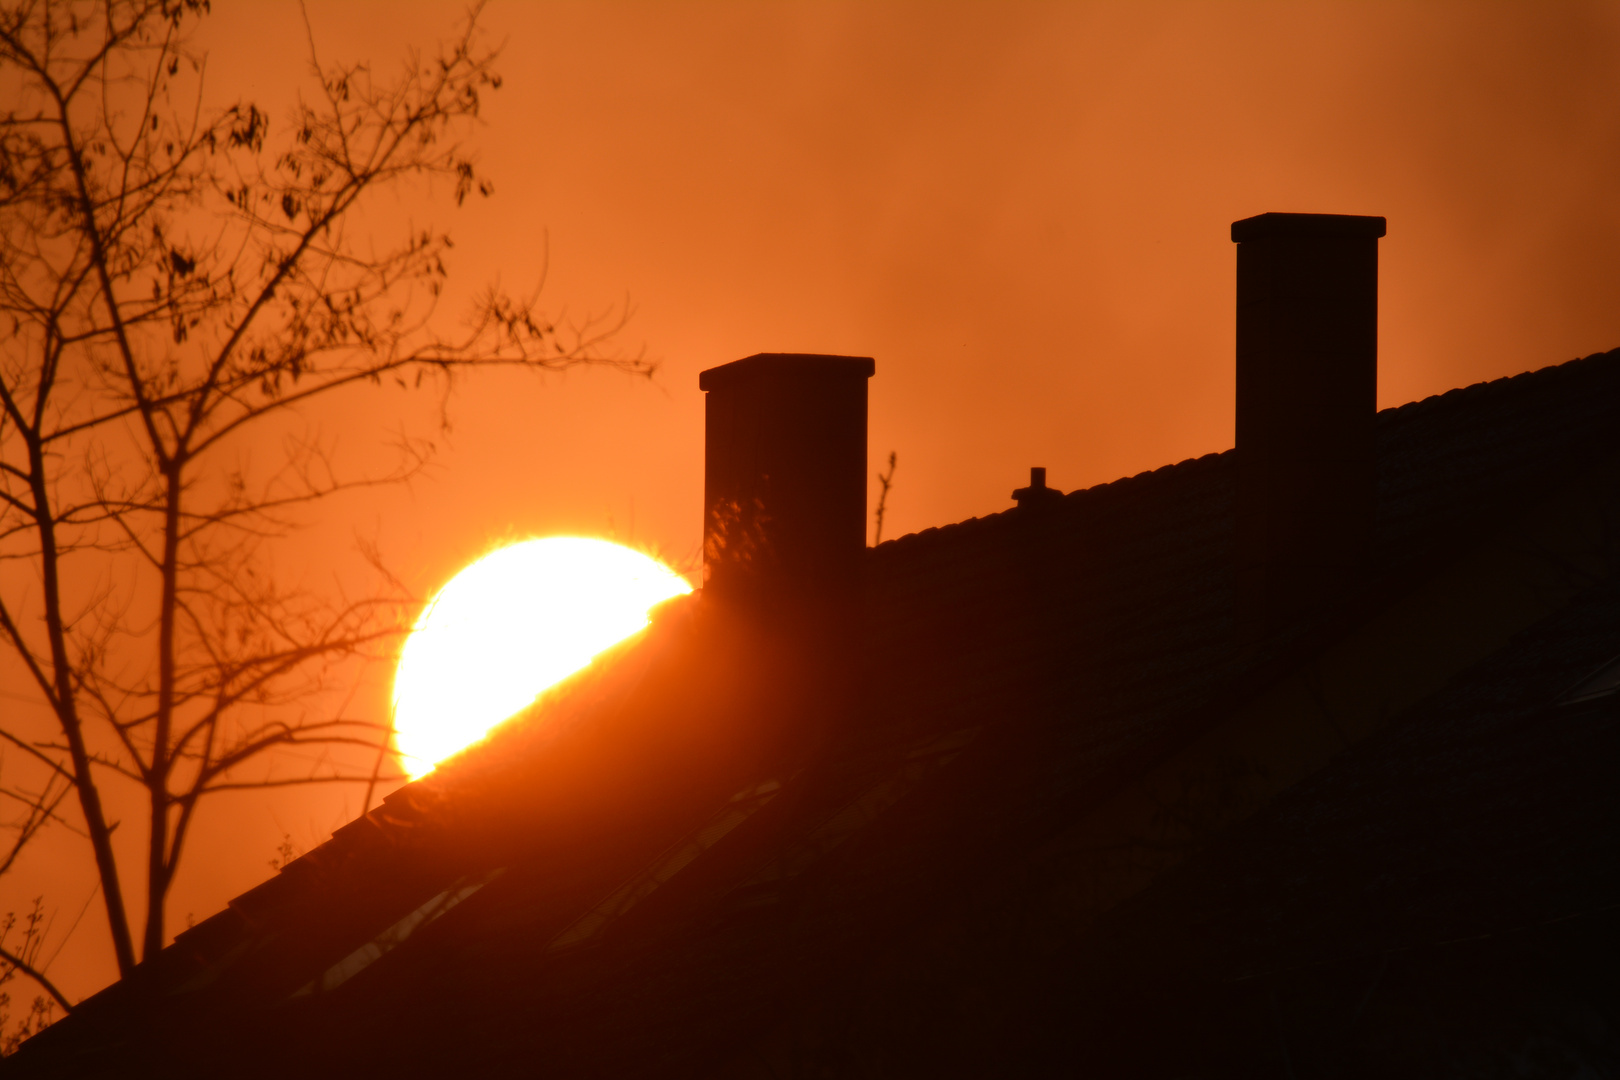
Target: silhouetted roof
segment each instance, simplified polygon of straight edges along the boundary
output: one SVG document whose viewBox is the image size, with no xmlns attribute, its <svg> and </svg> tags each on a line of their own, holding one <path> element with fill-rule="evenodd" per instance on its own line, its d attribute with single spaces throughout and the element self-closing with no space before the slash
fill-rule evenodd
<svg viewBox="0 0 1620 1080">
<path fill-rule="evenodd" d="M 1196 1069 L 1249 1076 L 1277 1068 L 1286 1051 L 1298 1076 L 1338 1069 L 1361 1075 L 1444 1075 L 1497 1062 L 1543 1058 L 1548 1075 L 1579 1075 L 1582 1058 L 1599 1049 L 1591 1076 L 1608 1075 L 1620 1047 L 1613 973 L 1620 956 L 1620 802 L 1614 791 L 1620 757 L 1620 696 L 1570 701 L 1569 690 L 1620 658 L 1620 589 L 1610 580 L 1528 630 L 1413 713 L 1344 754 L 1110 915 L 1094 934 L 1044 958 L 1047 964 L 1091 973 L 1085 982 L 1067 981 L 1060 997 L 1024 1005 L 1063 1013 L 1104 1074 L 1181 1075 Z M 1197 1016 L 1184 1039 L 1201 1050 L 1198 1063 L 1181 1047 L 1147 1039 L 1145 1018 L 1167 1015 Z"/>
<path fill-rule="evenodd" d="M 700 598 L 671 603 L 649 632 L 486 745 L 412 786 L 177 940 L 163 955 L 31 1043 L 16 1064 L 110 1070 L 144 1052 L 205 1067 L 255 1046 L 246 1069 L 415 1074 L 439 1071 L 603 1076 L 712 1072 L 746 1048 L 796 1040 L 831 1073 L 885 1000 L 884 1038 L 913 1049 L 947 1017 L 1001 1017 L 997 1040 L 1069 1006 L 1090 1008 L 1099 1057 L 1144 1022 L 1128 1003 L 1175 1002 L 1268 971 L 1435 938 L 1436 926 L 1496 926 L 1620 900 L 1615 872 L 1584 873 L 1613 829 L 1616 799 L 1595 807 L 1597 764 L 1616 762 L 1612 712 L 1547 704 L 1550 686 L 1620 650 L 1612 594 L 1602 591 L 1524 635 L 1422 708 L 1421 721 L 1374 735 L 1107 917 L 1106 930 L 1041 945 L 1061 914 L 1050 845 L 1069 822 L 1485 537 L 1499 533 L 1620 446 L 1620 350 L 1380 412 L 1373 573 L 1360 607 L 1302 620 L 1256 643 L 1239 635 L 1234 612 L 1233 453 L 1212 454 L 1054 500 L 903 537 L 867 553 L 867 616 L 858 707 L 826 722 L 810 749 L 739 735 L 772 724 L 788 691 L 750 683 L 750 645 L 713 623 Z M 1494 858 L 1558 884 L 1510 888 L 1470 909 Z M 700 761 L 727 746 L 725 765 L 655 780 L 654 758 Z M 1546 842 L 1574 819 L 1598 823 L 1560 848 Z M 579 778 L 615 775 L 624 807 Z M 596 727 L 624 737 L 571 740 Z M 1563 756 L 1537 754 L 1544 734 Z"/>
</svg>

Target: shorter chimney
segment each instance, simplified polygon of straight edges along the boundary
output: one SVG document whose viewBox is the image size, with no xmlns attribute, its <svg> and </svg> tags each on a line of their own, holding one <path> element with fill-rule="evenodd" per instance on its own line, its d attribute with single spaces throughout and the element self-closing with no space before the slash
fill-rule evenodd
<svg viewBox="0 0 1620 1080">
<path fill-rule="evenodd" d="M 1328 609 L 1351 598 L 1367 556 L 1373 516 L 1377 354 L 1377 245 L 1387 228 L 1383 217 L 1268 213 L 1233 223 L 1230 235 L 1237 246 L 1237 397 L 1236 416 L 1238 589 L 1241 616 L 1251 633 L 1265 634 L 1308 612 Z"/>
<path fill-rule="evenodd" d="M 847 632 L 858 613 L 862 553 L 866 538 L 867 381 L 875 371 L 871 358 L 801 354 L 759 354 L 700 373 L 699 385 L 706 393 L 704 580 L 706 595 L 775 620 L 830 617 Z"/>
</svg>

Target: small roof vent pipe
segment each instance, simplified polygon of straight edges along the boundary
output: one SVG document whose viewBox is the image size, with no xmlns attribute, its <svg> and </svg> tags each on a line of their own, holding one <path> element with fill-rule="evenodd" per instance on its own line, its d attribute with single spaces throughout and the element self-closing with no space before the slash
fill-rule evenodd
<svg viewBox="0 0 1620 1080">
<path fill-rule="evenodd" d="M 1043 508 L 1052 506 L 1061 501 L 1063 494 L 1061 490 L 1048 487 L 1046 483 L 1046 467 L 1030 467 L 1030 481 L 1027 487 L 1015 489 L 1011 495 L 1019 508 Z"/>
<path fill-rule="evenodd" d="M 1269 213 L 1232 223 L 1230 236 L 1237 245 L 1236 389 L 1237 561 L 1240 617 L 1251 633 L 1266 634 L 1303 615 L 1349 601 L 1361 577 L 1371 537 L 1374 490 L 1374 433 L 1377 381 L 1377 242 L 1387 231 L 1384 217 Z"/>
</svg>

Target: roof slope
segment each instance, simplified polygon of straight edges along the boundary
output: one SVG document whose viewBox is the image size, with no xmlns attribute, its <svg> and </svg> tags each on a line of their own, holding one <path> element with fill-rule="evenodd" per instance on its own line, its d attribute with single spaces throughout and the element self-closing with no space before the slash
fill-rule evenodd
<svg viewBox="0 0 1620 1080">
<path fill-rule="evenodd" d="M 1518 522 L 1552 486 L 1572 484 L 1592 461 L 1620 450 L 1620 351 L 1443 395 L 1379 414 L 1375 566 L 1364 609 L 1292 625 L 1261 644 L 1240 644 L 1233 613 L 1233 454 L 1215 454 L 1069 495 L 1047 508 L 1015 510 L 886 542 L 867 556 L 868 619 L 859 705 L 831 721 L 813 716 L 814 675 L 705 615 L 701 601 L 674 605 L 647 636 L 491 745 L 390 798 L 386 805 L 178 940 L 160 959 L 31 1043 L 16 1064 L 107 1069 L 141 1051 L 206 1068 L 246 1040 L 264 1048 L 263 1067 L 420 1073 L 448 1068 L 596 1075 L 709 1073 L 740 1050 L 842 1070 L 878 1014 L 888 1042 L 862 1050 L 868 1060 L 937 1038 L 942 1016 L 985 1014 L 986 993 L 1028 1002 L 1003 984 L 1034 977 L 1021 961 L 974 980 L 977 958 L 1083 948 L 1043 904 L 1061 876 L 1047 845 L 1079 814 L 1473 544 Z M 1211 871 L 1186 866 L 1111 918 L 1140 918 L 1139 942 L 1165 921 L 1232 923 L 1221 935 L 1241 953 L 1242 867 L 1275 853 L 1253 840 Z M 1324 922 L 1297 931 L 1333 939 L 1332 905 L 1315 893 Z M 1323 775 L 1323 798 L 1353 803 Z M 1208 903 L 1211 912 L 1188 916 L 1172 906 Z M 1286 857 L 1313 865 L 1295 840 Z"/>
<path fill-rule="evenodd" d="M 1235 1075 L 1277 1068 L 1283 1052 L 1303 1075 L 1346 1068 L 1361 1075 L 1449 1075 L 1494 1062 L 1547 1058 L 1547 1075 L 1613 1075 L 1620 1062 L 1620 995 L 1611 978 L 1620 954 L 1620 806 L 1613 784 L 1620 757 L 1620 696 L 1569 701 L 1567 692 L 1596 668 L 1620 660 L 1620 589 L 1610 580 L 1521 635 L 1488 662 L 1477 665 L 1407 719 L 1351 750 L 1109 917 L 1101 932 L 1046 961 L 1092 974 L 1039 1006 L 1086 1018 L 1083 1035 L 1098 1065 L 1169 1077 L 1217 1063 Z M 1189 1012 L 1195 1001 L 1200 1062 L 1162 1042 L 1144 1054 L 1142 1017 Z"/>
</svg>

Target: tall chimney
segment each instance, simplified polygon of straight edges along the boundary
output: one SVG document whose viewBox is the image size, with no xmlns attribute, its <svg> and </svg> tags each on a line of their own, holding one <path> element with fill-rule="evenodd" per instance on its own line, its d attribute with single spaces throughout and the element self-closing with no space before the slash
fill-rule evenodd
<svg viewBox="0 0 1620 1080">
<path fill-rule="evenodd" d="M 1234 222 L 1230 234 L 1237 245 L 1236 414 L 1237 482 L 1237 562 L 1240 614 L 1250 631 L 1263 634 L 1307 612 L 1328 609 L 1351 598 L 1367 555 L 1373 518 L 1377 351 L 1377 240 L 1386 234 L 1384 217 L 1269 213 Z"/>
<path fill-rule="evenodd" d="M 818 614 L 842 623 L 859 603 L 860 560 L 866 537 L 867 381 L 875 372 L 872 358 L 800 354 L 759 354 L 702 372 L 698 384 L 706 393 L 706 435 L 704 561 L 705 592 L 716 599 L 762 613 L 819 623 Z"/>
</svg>

